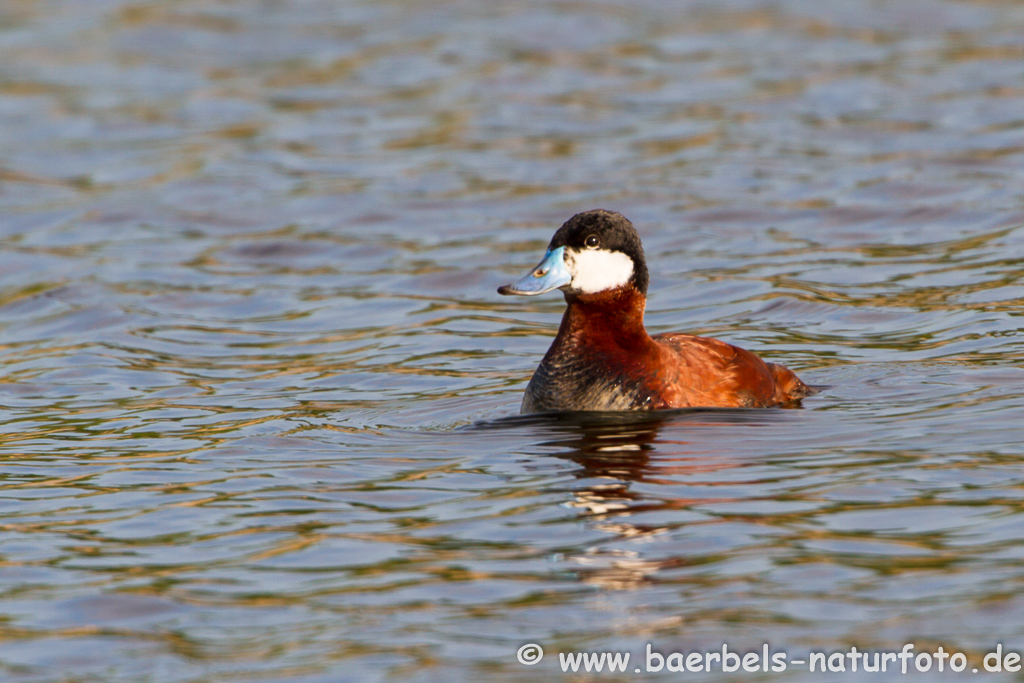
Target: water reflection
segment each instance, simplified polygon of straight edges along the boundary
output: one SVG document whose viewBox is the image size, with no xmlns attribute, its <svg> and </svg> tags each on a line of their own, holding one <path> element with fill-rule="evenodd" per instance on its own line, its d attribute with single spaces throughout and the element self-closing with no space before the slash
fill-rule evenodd
<svg viewBox="0 0 1024 683">
<path fill-rule="evenodd" d="M 566 452 L 556 456 L 574 462 L 582 468 L 572 473 L 584 484 L 573 488 L 572 499 L 565 505 L 579 511 L 595 529 L 620 538 L 636 538 L 661 533 L 665 526 L 632 523 L 630 517 L 638 511 L 666 509 L 674 506 L 675 500 L 650 498 L 632 488 L 632 483 L 656 475 L 657 466 L 651 466 L 651 458 L 657 456 L 655 443 L 664 424 L 671 418 L 666 415 L 620 415 L 565 418 L 562 423 L 566 433 L 560 438 L 545 441 L 544 445 L 564 448 Z M 620 549 L 604 550 L 598 545 L 567 556 L 564 561 L 577 567 L 575 573 L 583 583 L 613 589 L 635 588 L 662 569 L 678 560 L 647 560 L 636 550 Z"/>
<path fill-rule="evenodd" d="M 623 649 L 651 638 L 779 640 L 827 649 L 929 638 L 965 648 L 1024 639 L 1018 602 L 1006 590 L 1023 581 L 1024 346 L 1020 336 L 1024 220 L 1021 204 L 1024 8 L 1015 0 L 880 0 L 477 2 L 21 0 L 0 4 L 0 616 L 0 671 L 5 680 L 210 680 L 513 680 L 526 675 L 512 656 L 525 637 L 578 649 Z M 756 351 L 832 388 L 791 411 L 512 419 L 461 430 L 457 426 L 512 415 L 558 324 L 562 301 L 498 302 L 494 289 L 528 266 L 566 215 L 598 206 L 625 212 L 641 230 L 652 275 L 648 327 L 711 335 Z"/>
<path fill-rule="evenodd" d="M 769 425 L 784 429 L 792 425 L 792 413 L 783 407 L 763 410 L 694 409 L 628 413 L 576 413 L 529 415 L 477 424 L 472 429 L 530 429 L 544 435 L 535 442 L 538 448 L 552 451 L 550 456 L 577 465 L 569 472 L 578 483 L 568 488 L 569 499 L 560 504 L 575 511 L 588 527 L 608 535 L 602 541 L 560 556 L 582 583 L 613 589 L 632 589 L 654 579 L 659 572 L 707 560 L 680 555 L 652 559 L 642 554 L 643 540 L 680 528 L 691 515 L 685 514 L 692 506 L 729 502 L 735 498 L 726 495 L 690 497 L 673 495 L 679 484 L 695 477 L 714 488 L 717 475 L 745 465 L 735 459 L 737 439 L 754 438 Z M 617 547 L 616 541 L 630 541 L 626 547 Z M 665 521 L 652 524 L 651 518 Z"/>
</svg>

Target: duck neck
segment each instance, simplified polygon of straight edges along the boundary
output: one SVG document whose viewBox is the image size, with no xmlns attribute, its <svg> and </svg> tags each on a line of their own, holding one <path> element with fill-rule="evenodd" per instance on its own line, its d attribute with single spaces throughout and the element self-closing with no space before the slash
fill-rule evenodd
<svg viewBox="0 0 1024 683">
<path fill-rule="evenodd" d="M 567 308 L 562 320 L 558 337 L 574 344 L 614 345 L 627 349 L 634 349 L 652 343 L 643 323 L 646 297 L 631 284 L 624 287 L 591 294 L 566 294 Z"/>
</svg>

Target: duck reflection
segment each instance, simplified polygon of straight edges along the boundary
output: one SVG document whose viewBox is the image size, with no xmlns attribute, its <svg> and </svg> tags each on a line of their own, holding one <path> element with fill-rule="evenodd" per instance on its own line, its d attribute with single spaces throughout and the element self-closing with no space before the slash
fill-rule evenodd
<svg viewBox="0 0 1024 683">
<path fill-rule="evenodd" d="M 677 519 L 691 515 L 663 515 L 641 514 L 667 510 L 685 510 L 693 505 L 717 501 L 703 496 L 697 499 L 671 494 L 689 488 L 679 484 L 695 474 L 705 479 L 710 472 L 732 469 L 742 465 L 728 454 L 729 439 L 707 439 L 706 429 L 725 428 L 731 432 L 741 426 L 761 425 L 779 411 L 688 410 L 653 413 L 587 413 L 547 415 L 548 438 L 540 445 L 557 448 L 556 457 L 572 461 L 581 467 L 574 474 L 582 485 L 573 489 L 567 507 L 577 509 L 593 527 L 611 535 L 608 540 L 563 557 L 565 562 L 575 565 L 578 577 L 585 583 L 616 589 L 632 589 L 648 581 L 658 572 L 687 564 L 687 557 L 673 556 L 655 559 L 641 554 L 635 541 L 661 534 L 683 523 Z M 686 436 L 700 428 L 705 435 L 697 444 Z M 663 524 L 650 520 L 664 518 Z"/>
<path fill-rule="evenodd" d="M 589 415 L 562 422 L 563 434 L 547 443 L 565 449 L 557 457 L 573 461 L 581 467 L 574 475 L 584 484 L 574 490 L 566 506 L 581 511 L 597 529 L 619 538 L 637 538 L 662 533 L 666 527 L 649 524 L 635 524 L 629 519 L 639 511 L 671 507 L 672 501 L 654 499 L 635 489 L 631 484 L 657 475 L 650 462 L 660 431 L 666 422 L 666 418 L 647 416 L 641 419 L 624 417 L 597 419 Z M 619 590 L 634 588 L 650 580 L 652 576 L 679 560 L 655 560 L 644 558 L 638 551 L 600 543 L 566 556 L 563 561 L 574 566 L 577 575 L 583 583 Z"/>
</svg>

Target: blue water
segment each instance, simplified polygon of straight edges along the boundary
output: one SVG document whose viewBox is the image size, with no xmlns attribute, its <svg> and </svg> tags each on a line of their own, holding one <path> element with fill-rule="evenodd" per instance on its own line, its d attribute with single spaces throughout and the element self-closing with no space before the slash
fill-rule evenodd
<svg viewBox="0 0 1024 683">
<path fill-rule="evenodd" d="M 561 674 L 557 652 L 675 650 L 785 651 L 792 660 L 812 652 L 932 650 L 963 651 L 973 669 L 994 646 L 1024 652 L 1019 584 L 1024 580 L 1024 347 L 1021 340 L 1024 249 L 1024 4 L 1008 1 L 678 2 L 446 2 L 11 0 L 0 4 L 0 678 L 19 682 L 665 680 L 694 673 Z M 626 213 L 642 233 L 652 277 L 647 326 L 715 336 L 786 364 L 823 391 L 793 410 L 691 411 L 629 417 L 517 417 L 522 391 L 559 325 L 562 298 L 507 299 L 494 291 L 536 263 L 553 231 L 573 213 L 598 206 Z M 744 674 L 751 680 L 821 680 L 795 665 L 783 674 Z M 523 644 L 541 644 L 547 656 L 530 668 L 515 659 Z M 902 677 L 846 672 L 844 681 Z"/>
</svg>

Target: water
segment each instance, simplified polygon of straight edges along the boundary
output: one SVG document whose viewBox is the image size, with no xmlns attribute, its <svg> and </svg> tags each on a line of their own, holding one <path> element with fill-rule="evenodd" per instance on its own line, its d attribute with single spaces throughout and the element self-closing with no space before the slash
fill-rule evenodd
<svg viewBox="0 0 1024 683">
<path fill-rule="evenodd" d="M 997 643 L 1022 651 L 1024 344 L 1021 339 L 1024 249 L 1024 6 L 1015 2 L 862 1 L 822 2 L 444 2 L 13 0 L 0 5 L 0 491 L 0 673 L 8 681 L 402 681 L 561 680 L 557 652 L 721 650 L 819 651 L 933 649 L 965 652 L 974 668 Z M 559 324 L 561 297 L 506 300 L 494 291 L 536 263 L 553 231 L 574 212 L 598 206 L 625 212 L 642 232 L 652 275 L 648 327 L 714 335 L 786 364 L 825 390 L 796 410 L 694 411 L 629 419 L 516 417 L 522 390 Z M 540 643 L 548 655 L 531 669 L 515 660 L 521 644 Z M 751 680 L 820 680 L 795 664 L 784 674 L 747 674 Z M 633 672 L 600 680 L 647 679 Z"/>
</svg>

